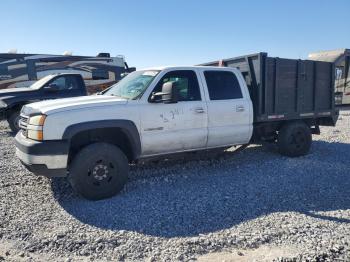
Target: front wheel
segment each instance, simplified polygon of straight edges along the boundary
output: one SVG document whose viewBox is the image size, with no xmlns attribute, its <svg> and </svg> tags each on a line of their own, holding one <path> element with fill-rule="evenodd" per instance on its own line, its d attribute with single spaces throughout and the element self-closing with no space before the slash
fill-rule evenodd
<svg viewBox="0 0 350 262">
<path fill-rule="evenodd" d="M 122 190 L 127 180 L 129 169 L 127 157 L 125 155 L 119 148 L 113 145 L 105 143 L 94 143 L 83 148 L 74 158 L 70 167 L 68 179 L 74 190 L 75 190 L 83 197 L 90 200 L 98 200 L 112 197 Z"/>
<path fill-rule="evenodd" d="M 279 152 L 283 155 L 292 157 L 296 157 L 306 155 L 309 151 L 311 146 L 312 140 L 312 136 L 310 128 L 303 122 L 293 122 L 287 124 L 283 126 L 279 132 L 277 141 Z"/>
<path fill-rule="evenodd" d="M 13 133 L 17 133 L 20 129 L 19 125 L 20 115 L 20 111 L 13 111 L 8 115 L 7 120 L 10 128 Z"/>
</svg>

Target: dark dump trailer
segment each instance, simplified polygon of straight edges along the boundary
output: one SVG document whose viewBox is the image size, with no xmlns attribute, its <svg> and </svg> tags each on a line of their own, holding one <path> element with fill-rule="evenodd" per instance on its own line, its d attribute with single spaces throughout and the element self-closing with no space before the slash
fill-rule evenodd
<svg viewBox="0 0 350 262">
<path fill-rule="evenodd" d="M 335 126 L 338 116 L 338 111 L 335 107 L 334 86 L 335 66 L 330 62 L 305 60 L 286 59 L 275 57 L 268 57 L 267 53 L 258 53 L 255 54 L 243 56 L 220 60 L 202 64 L 202 66 L 218 66 L 233 67 L 239 69 L 243 76 L 247 84 L 253 104 L 254 112 L 254 131 L 267 139 L 271 136 L 275 136 L 281 126 L 285 121 L 301 120 L 305 122 L 310 126 L 313 133 L 318 134 L 320 125 L 331 126 Z"/>
</svg>

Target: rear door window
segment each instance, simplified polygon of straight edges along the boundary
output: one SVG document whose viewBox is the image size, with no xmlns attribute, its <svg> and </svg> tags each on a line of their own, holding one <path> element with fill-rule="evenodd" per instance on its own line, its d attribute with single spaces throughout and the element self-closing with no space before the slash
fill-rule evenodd
<svg viewBox="0 0 350 262">
<path fill-rule="evenodd" d="M 65 84 L 66 89 L 70 90 L 79 89 L 79 78 L 72 76 L 68 76 L 66 80 L 66 86 Z"/>
<path fill-rule="evenodd" d="M 219 100 L 238 99 L 243 98 L 240 85 L 238 80 L 236 76 L 233 72 L 225 71 L 205 71 L 204 74 L 206 81 L 208 89 L 210 100 Z"/>
</svg>

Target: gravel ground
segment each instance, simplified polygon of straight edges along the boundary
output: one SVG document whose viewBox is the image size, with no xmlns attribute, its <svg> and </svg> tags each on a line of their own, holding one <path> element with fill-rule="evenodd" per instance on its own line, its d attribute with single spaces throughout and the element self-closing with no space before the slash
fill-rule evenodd
<svg viewBox="0 0 350 262">
<path fill-rule="evenodd" d="M 86 201 L 73 193 L 64 178 L 52 180 L 34 176 L 24 169 L 14 155 L 15 150 L 12 137 L 5 122 L 0 122 L 0 199 L 0 260 L 27 261 L 85 261 L 94 260 L 151 261 L 198 260 L 202 261 L 231 260 L 247 261 L 253 259 L 287 261 L 350 261 L 350 111 L 342 111 L 338 124 L 335 128 L 322 127 L 320 136 L 315 136 L 310 155 L 293 159 L 280 156 L 274 149 L 253 145 L 238 153 L 228 151 L 220 154 L 212 154 L 185 161 L 181 159 L 133 166 L 129 182 L 121 194 L 111 199 L 95 202 Z"/>
</svg>

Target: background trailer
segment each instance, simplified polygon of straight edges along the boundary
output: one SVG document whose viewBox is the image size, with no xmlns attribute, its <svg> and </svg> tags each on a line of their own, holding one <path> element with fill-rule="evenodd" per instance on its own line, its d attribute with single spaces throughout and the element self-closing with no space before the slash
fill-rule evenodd
<svg viewBox="0 0 350 262">
<path fill-rule="evenodd" d="M 89 92 L 92 93 L 103 90 L 121 79 L 121 74 L 135 70 L 135 68 L 129 68 L 123 56 L 111 57 L 109 53 L 99 53 L 96 57 L 84 56 L 60 55 L 26 54 L 0 53 L 0 89 L 16 87 L 22 87 L 29 86 L 36 81 L 47 75 L 57 73 L 80 73 L 84 79 Z"/>
<path fill-rule="evenodd" d="M 350 77 L 349 73 L 350 67 L 350 49 L 337 49 L 339 50 L 325 51 L 314 53 L 309 54 L 309 58 L 310 60 L 331 62 L 335 64 L 335 93 L 336 105 L 350 105 Z"/>
</svg>

